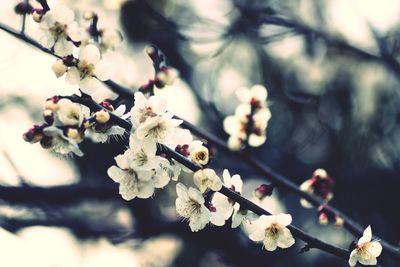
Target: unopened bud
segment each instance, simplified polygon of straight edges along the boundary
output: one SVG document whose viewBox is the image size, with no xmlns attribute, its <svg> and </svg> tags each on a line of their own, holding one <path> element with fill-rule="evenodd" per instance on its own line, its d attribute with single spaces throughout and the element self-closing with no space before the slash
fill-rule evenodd
<svg viewBox="0 0 400 267">
<path fill-rule="evenodd" d="M 175 149 L 175 151 L 186 157 L 190 155 L 189 150 L 189 145 L 185 144 L 183 145 L 177 145 Z"/>
<path fill-rule="evenodd" d="M 15 6 L 15 12 L 20 15 L 22 15 L 29 14 L 33 12 L 33 8 L 30 4 L 25 2 L 21 2 Z"/>
<path fill-rule="evenodd" d="M 329 222 L 328 217 L 326 213 L 323 212 L 319 214 L 319 223 L 322 225 L 327 225 Z"/>
<path fill-rule="evenodd" d="M 271 196 L 273 191 L 274 187 L 272 184 L 266 185 L 268 184 L 261 184 L 260 186 L 255 189 L 254 193 L 255 197 L 261 200 L 268 196 Z"/>
<path fill-rule="evenodd" d="M 156 59 L 157 53 L 155 48 L 153 47 L 147 47 L 145 51 L 148 56 L 154 61 Z"/>
<path fill-rule="evenodd" d="M 33 20 L 38 23 L 40 23 L 42 18 L 42 13 L 37 11 L 36 9 L 34 12 L 33 10 L 32 16 Z"/>
<path fill-rule="evenodd" d="M 23 136 L 24 141 L 31 143 L 35 143 L 40 141 L 42 139 L 43 135 L 41 132 L 37 131 L 38 130 L 34 127 L 30 129 L 25 133 L 24 132 Z"/>
<path fill-rule="evenodd" d="M 78 139 L 80 136 L 78 129 L 74 128 L 68 128 L 67 133 L 67 137 L 71 138 L 72 139 Z"/>
<path fill-rule="evenodd" d="M 102 124 L 106 123 L 110 120 L 110 116 L 109 112 L 103 109 L 104 110 L 97 111 L 95 114 L 95 118 L 98 123 L 102 123 Z"/>
<path fill-rule="evenodd" d="M 243 144 L 242 140 L 239 138 L 235 136 L 230 136 L 228 140 L 228 146 L 230 150 L 234 151 L 238 151 L 242 148 Z"/>
<path fill-rule="evenodd" d="M 178 73 L 176 69 L 168 67 L 165 67 L 156 74 L 156 83 L 155 83 L 158 88 L 161 88 L 167 85 L 172 85 L 177 77 L 178 77 Z"/>
<path fill-rule="evenodd" d="M 42 148 L 47 149 L 51 148 L 53 145 L 53 138 L 48 136 L 46 136 L 44 135 L 40 142 L 40 143 L 42 147 Z"/>
<path fill-rule="evenodd" d="M 113 49 L 119 45 L 122 41 L 123 39 L 121 33 L 119 32 L 120 31 L 107 29 L 103 31 L 101 36 L 102 38 L 102 43 L 106 48 L 110 48 Z"/>
<path fill-rule="evenodd" d="M 84 120 L 83 125 L 84 128 L 87 129 L 91 127 L 92 127 L 93 123 L 92 123 L 88 120 Z"/>
<path fill-rule="evenodd" d="M 48 109 L 46 109 L 45 111 L 44 109 L 43 116 L 46 123 L 51 125 L 54 121 L 54 114 L 52 110 Z"/>
<path fill-rule="evenodd" d="M 208 208 L 210 212 L 216 212 L 217 211 L 215 206 L 210 202 L 209 202 L 207 203 L 206 204 L 207 209 Z"/>
<path fill-rule="evenodd" d="M 83 14 L 83 18 L 86 20 L 92 20 L 93 16 L 94 16 L 94 12 L 92 11 L 86 10 Z"/>
<path fill-rule="evenodd" d="M 316 176 L 320 178 L 324 178 L 323 179 L 327 177 L 328 176 L 327 173 L 324 169 L 320 168 L 318 169 L 316 169 L 313 174 L 313 176 Z"/>
<path fill-rule="evenodd" d="M 336 216 L 335 219 L 335 226 L 339 227 L 343 227 L 344 223 L 344 219 L 340 216 Z"/>
<path fill-rule="evenodd" d="M 104 108 L 112 112 L 114 111 L 114 108 L 111 103 L 110 100 L 106 99 L 107 100 L 104 100 L 98 104 L 100 105 Z"/>
<path fill-rule="evenodd" d="M 62 76 L 66 73 L 67 69 L 67 67 L 68 66 L 64 65 L 63 60 L 59 59 L 55 61 L 52 66 L 52 69 L 56 76 L 58 78 Z"/>
<path fill-rule="evenodd" d="M 54 112 L 58 110 L 58 106 L 57 102 L 55 102 L 51 99 L 52 100 L 47 100 L 44 107 L 46 111 L 47 110 L 50 110 Z"/>
</svg>

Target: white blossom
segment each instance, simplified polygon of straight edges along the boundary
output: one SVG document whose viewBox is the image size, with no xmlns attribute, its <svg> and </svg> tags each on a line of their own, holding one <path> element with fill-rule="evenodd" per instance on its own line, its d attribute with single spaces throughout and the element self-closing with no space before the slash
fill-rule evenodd
<svg viewBox="0 0 400 267">
<path fill-rule="evenodd" d="M 194 182 L 201 192 L 203 193 L 205 192 L 207 188 L 209 188 L 214 191 L 219 191 L 222 187 L 222 182 L 220 178 L 218 176 L 213 169 L 206 168 L 208 169 L 201 169 L 194 173 L 193 177 L 194 181 Z"/>
<path fill-rule="evenodd" d="M 176 184 L 176 189 L 178 197 L 176 200 L 176 208 L 178 215 L 188 220 L 189 222 L 189 226 L 193 232 L 196 232 L 203 229 L 210 222 L 215 225 L 222 226 L 225 222 L 223 218 L 219 213 L 215 212 L 211 212 L 205 205 L 205 200 L 200 191 L 194 188 L 188 188 L 181 183 Z"/>
<path fill-rule="evenodd" d="M 100 86 L 100 81 L 104 81 L 109 79 L 109 69 L 105 61 L 101 59 L 101 54 L 99 49 L 93 44 L 90 44 L 80 49 L 78 60 L 79 59 L 77 66 L 70 67 L 68 71 L 67 70 L 66 80 L 68 83 L 73 85 L 78 84 L 81 89 L 87 92 L 90 92 L 96 89 Z"/>
<path fill-rule="evenodd" d="M 70 138 L 64 135 L 62 130 L 54 126 L 49 126 L 44 129 L 43 132 L 46 136 L 51 137 L 51 140 L 48 149 L 56 153 L 64 156 L 70 154 L 71 152 L 78 156 L 83 156 L 83 152 L 80 150 L 76 140 L 72 138 Z"/>
<path fill-rule="evenodd" d="M 291 223 L 292 219 L 291 215 L 287 214 L 280 214 L 278 215 L 262 215 L 255 221 L 256 229 L 253 233 L 250 234 L 250 239 L 256 242 L 262 241 L 265 249 L 269 251 L 274 251 L 278 247 L 283 248 L 287 248 L 292 246 L 295 242 L 290 231 L 287 227 Z"/>
<path fill-rule="evenodd" d="M 253 213 L 253 212 L 246 209 L 242 209 L 239 203 L 235 203 L 234 207 L 234 211 L 232 217 L 232 223 L 231 227 L 234 228 L 235 228 L 241 225 L 243 222 L 248 221 L 250 222 L 251 221 L 255 220 L 257 217 L 257 215 Z"/>
<path fill-rule="evenodd" d="M 64 64 L 62 59 L 59 59 L 55 61 L 52 66 L 52 69 L 56 76 L 58 78 L 64 75 L 67 71 L 68 67 Z"/>
<path fill-rule="evenodd" d="M 125 133 L 125 129 L 117 125 L 113 125 L 110 127 L 105 127 L 105 129 L 100 131 L 98 131 L 93 127 L 91 127 L 86 130 L 87 132 L 88 137 L 94 142 L 99 143 L 104 143 L 108 141 L 110 137 L 114 137 L 116 138 L 124 135 Z M 129 117 L 129 113 L 125 113 L 126 107 L 125 105 L 121 105 L 112 113 L 115 115 L 123 119 L 127 119 Z"/>
<path fill-rule="evenodd" d="M 43 34 L 40 40 L 41 44 L 47 48 L 54 48 L 55 53 L 60 56 L 66 56 L 72 54 L 73 48 L 73 44 L 70 40 L 77 42 L 79 41 L 83 31 L 74 20 L 74 14 L 72 10 L 67 7 L 63 5 L 59 5 L 46 12 L 41 19 L 39 26 Z"/>
<path fill-rule="evenodd" d="M 189 149 L 190 157 L 193 163 L 197 164 L 195 165 L 203 166 L 207 164 L 209 160 L 209 151 L 207 147 L 203 146 L 203 144 L 201 141 L 197 140 L 194 141 L 189 144 Z"/>
<path fill-rule="evenodd" d="M 136 137 L 133 133 L 130 137 L 129 148 L 127 152 L 128 157 L 131 168 L 136 170 L 147 171 L 156 169 L 160 165 L 160 161 L 161 157 L 157 156 L 156 155 L 157 148 L 154 140 L 149 138 L 145 138 L 141 140 Z"/>
<path fill-rule="evenodd" d="M 131 168 L 129 154 L 128 150 L 123 154 L 119 155 L 114 158 L 118 166 L 111 166 L 107 172 L 110 178 L 119 184 L 119 192 L 124 200 L 131 200 L 137 197 L 144 199 L 151 197 L 154 193 L 155 188 L 160 188 L 164 186 L 168 183 L 169 179 L 165 182 L 165 177 L 159 177 L 154 170 L 146 171 L 138 171 Z"/>
<path fill-rule="evenodd" d="M 376 240 L 372 241 L 372 233 L 371 228 L 369 225 L 364 231 L 363 235 L 358 241 L 355 249 L 351 252 L 349 260 L 349 266 L 355 266 L 358 262 L 364 265 L 377 265 L 377 257 L 379 257 L 382 251 L 382 245 Z"/>
<path fill-rule="evenodd" d="M 227 116 L 224 120 L 223 125 L 225 132 L 229 134 L 230 136 L 228 140 L 228 147 L 232 150 L 236 151 L 241 149 L 246 141 L 251 147 L 258 147 L 265 143 L 266 139 L 266 129 L 271 116 L 271 112 L 266 104 L 267 94 L 267 90 L 262 85 L 256 85 L 249 89 L 241 87 L 235 92 L 241 102 L 237 107 L 234 115 Z M 249 128 L 250 122 L 251 117 L 251 128 Z"/>
<path fill-rule="evenodd" d="M 161 88 L 162 87 L 166 85 L 170 85 L 169 86 L 173 84 L 175 80 L 179 75 L 178 71 L 175 69 L 170 67 L 166 67 L 162 69 L 156 74 L 156 79 L 162 84 Z"/>
<path fill-rule="evenodd" d="M 216 192 L 213 197 L 211 202 L 212 204 L 216 209 L 216 210 L 222 214 L 225 220 L 227 220 L 232 214 L 234 209 L 233 206 L 236 203 L 224 195 L 218 192 Z M 231 190 L 235 192 L 240 194 L 242 191 L 243 182 L 242 181 L 240 175 L 236 174 L 231 177 L 229 171 L 225 169 L 223 172 L 223 177 L 224 185 Z"/>
<path fill-rule="evenodd" d="M 264 86 L 260 85 L 255 85 L 249 89 L 245 87 L 241 87 L 236 90 L 236 94 L 238 98 L 242 103 L 246 103 L 250 104 L 256 102 L 261 106 L 265 105 L 265 103 L 267 99 L 268 94 L 267 90 Z"/>
<path fill-rule="evenodd" d="M 56 113 L 56 124 L 62 125 L 75 126 L 81 126 L 82 123 L 84 119 L 84 113 L 80 104 L 75 103 L 68 99 L 64 98 L 61 98 L 57 103 L 56 110 L 55 115 Z"/>
<path fill-rule="evenodd" d="M 131 110 L 131 118 L 133 126 L 136 127 L 143 123 L 149 118 L 158 117 L 156 116 L 164 115 L 167 111 L 167 103 L 165 99 L 161 97 L 156 95 L 152 96 L 147 99 L 142 92 L 137 92 L 134 96 L 135 101 L 133 106 Z"/>
<path fill-rule="evenodd" d="M 114 49 L 119 45 L 121 44 L 122 40 L 123 39 L 121 34 L 119 31 L 111 29 L 103 29 L 101 35 L 101 42 L 102 48 L 106 49 L 104 50 L 110 49 Z"/>
<path fill-rule="evenodd" d="M 166 100 L 158 96 L 151 96 L 148 100 L 143 94 L 139 92 L 135 94 L 135 104 L 131 110 L 131 118 L 133 126 L 136 128 L 135 133 L 139 139 L 144 139 L 142 138 L 148 137 L 152 138 L 162 143 L 169 139 L 174 132 L 175 128 L 183 122 L 181 120 L 173 119 L 173 114 L 166 111 Z"/>
</svg>

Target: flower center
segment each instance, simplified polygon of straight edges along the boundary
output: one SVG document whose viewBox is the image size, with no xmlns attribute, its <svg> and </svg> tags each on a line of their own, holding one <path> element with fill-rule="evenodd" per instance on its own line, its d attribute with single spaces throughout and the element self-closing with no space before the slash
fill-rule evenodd
<svg viewBox="0 0 400 267">
<path fill-rule="evenodd" d="M 201 209 L 201 207 L 202 205 L 196 201 L 192 199 L 190 199 L 190 203 L 189 208 L 190 214 L 196 214 L 200 213 Z"/>
<path fill-rule="evenodd" d="M 154 113 L 151 107 L 147 107 L 142 110 L 142 114 L 139 120 L 140 124 L 141 123 L 145 122 L 148 117 L 156 117 L 157 115 L 158 114 Z"/>
<path fill-rule="evenodd" d="M 199 151 L 201 152 L 197 152 L 196 155 L 196 160 L 199 161 L 204 161 L 206 158 L 206 153 L 203 151 Z"/>
<path fill-rule="evenodd" d="M 142 149 L 140 152 L 136 154 L 136 160 L 139 166 L 143 166 L 148 160 L 148 158 L 146 154 Z"/>
<path fill-rule="evenodd" d="M 87 76 L 92 76 L 93 73 L 95 68 L 94 64 L 86 62 L 87 61 L 81 61 L 78 65 L 78 66 L 80 73 L 80 78 L 82 79 L 86 77 Z"/>
<path fill-rule="evenodd" d="M 65 38 L 67 37 L 66 28 L 67 30 L 67 25 L 64 25 L 58 22 L 55 22 L 53 26 L 49 29 L 52 36 L 56 39 L 64 37 Z"/>
<path fill-rule="evenodd" d="M 266 229 L 266 235 L 272 238 L 276 239 L 278 236 L 281 230 L 281 228 L 277 223 L 273 223 L 267 228 Z"/>
</svg>

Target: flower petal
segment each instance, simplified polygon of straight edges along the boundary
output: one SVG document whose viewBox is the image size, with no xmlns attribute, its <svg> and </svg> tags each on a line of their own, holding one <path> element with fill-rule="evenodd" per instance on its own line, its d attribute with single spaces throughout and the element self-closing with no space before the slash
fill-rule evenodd
<svg viewBox="0 0 400 267">
<path fill-rule="evenodd" d="M 80 73 L 77 67 L 71 67 L 67 72 L 66 78 L 66 82 L 69 84 L 74 85 L 79 83 L 80 81 Z"/>
</svg>

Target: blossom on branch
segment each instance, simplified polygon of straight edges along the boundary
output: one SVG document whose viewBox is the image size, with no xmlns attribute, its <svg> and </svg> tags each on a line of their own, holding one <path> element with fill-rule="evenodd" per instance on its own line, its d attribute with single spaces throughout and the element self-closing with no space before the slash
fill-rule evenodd
<svg viewBox="0 0 400 267">
<path fill-rule="evenodd" d="M 54 49 L 55 54 L 62 56 L 66 56 L 72 54 L 74 45 L 73 42 L 78 43 L 80 40 L 83 33 L 83 29 L 81 29 L 76 21 L 74 21 L 74 11 L 63 5 L 59 5 L 54 8 L 46 12 L 41 18 L 39 26 L 43 34 L 40 40 L 41 44 L 45 47 Z"/>
<path fill-rule="evenodd" d="M 193 232 L 196 232 L 203 229 L 210 222 L 215 225 L 221 226 L 226 222 L 221 215 L 214 207 L 210 206 L 210 209 L 205 206 L 205 200 L 200 191 L 192 187 L 188 189 L 186 186 L 181 183 L 176 184 L 176 189 L 178 197 L 176 200 L 176 210 L 179 216 L 183 217 L 189 221 L 189 226 Z"/>
<path fill-rule="evenodd" d="M 216 192 L 213 197 L 211 202 L 216 209 L 222 214 L 225 220 L 226 220 L 232 215 L 234 208 L 234 206 L 235 202 L 224 195 L 218 192 Z M 242 190 L 243 183 L 241 179 L 240 175 L 236 174 L 231 177 L 229 171 L 225 169 L 223 172 L 223 178 L 224 184 L 227 188 L 236 193 L 241 194 Z"/>
<path fill-rule="evenodd" d="M 125 200 L 131 200 L 137 197 L 144 199 L 151 197 L 154 193 L 155 188 L 162 188 L 167 185 L 170 179 L 168 175 L 164 172 L 159 172 L 159 168 L 157 168 L 146 170 L 136 169 L 132 167 L 131 156 L 132 152 L 128 149 L 124 154 L 119 155 L 114 158 L 118 166 L 111 166 L 107 172 L 110 178 L 119 184 L 119 192 Z"/>
<path fill-rule="evenodd" d="M 78 142 L 82 141 L 81 137 L 76 129 L 72 129 L 70 128 L 67 132 L 66 136 L 63 131 L 59 128 L 54 126 L 50 126 L 43 129 L 43 134 L 45 135 L 41 141 L 42 147 L 50 150 L 51 151 L 61 155 L 67 155 L 71 153 L 71 152 L 78 156 L 83 156 L 83 152 L 79 149 Z"/>
<path fill-rule="evenodd" d="M 205 169 L 201 169 L 194 173 L 193 180 L 194 178 L 194 182 L 201 192 L 204 193 L 208 188 L 214 191 L 219 191 L 222 187 L 222 182 L 220 178 L 218 176 L 213 169 L 207 169 L 209 168 Z"/>
<path fill-rule="evenodd" d="M 67 72 L 66 79 L 67 83 L 74 85 L 78 84 L 80 88 L 86 92 L 90 92 L 96 89 L 100 86 L 100 81 L 104 81 L 109 79 L 109 69 L 107 63 L 101 59 L 101 54 L 99 49 L 93 44 L 86 45 L 88 46 L 80 48 L 79 56 L 76 65 L 69 68 Z"/>
<path fill-rule="evenodd" d="M 135 133 L 140 140 L 146 137 L 153 138 L 159 142 L 162 143 L 166 142 L 172 135 L 176 127 L 180 125 L 183 122 L 181 120 L 173 119 L 173 114 L 166 110 L 166 100 L 158 96 L 152 96 L 147 99 L 140 91 L 135 94 L 135 104 L 131 110 L 131 120 L 135 130 Z"/>
<path fill-rule="evenodd" d="M 352 251 L 350 255 L 349 262 L 348 260 L 350 266 L 355 266 L 358 262 L 364 265 L 377 265 L 377 257 L 379 257 L 382 251 L 382 245 L 377 241 L 372 241 L 372 233 L 371 228 L 369 225 L 364 231 L 363 236 L 359 240 Z"/>
<path fill-rule="evenodd" d="M 239 203 L 235 203 L 234 206 L 234 211 L 232 217 L 232 223 L 231 227 L 233 228 L 237 228 L 239 226 L 244 222 L 250 222 L 256 219 L 257 219 L 258 216 L 254 213 L 251 211 L 242 208 Z"/>
<path fill-rule="evenodd" d="M 291 215 L 287 214 L 280 214 L 278 215 L 261 215 L 255 222 L 257 227 L 255 231 L 250 234 L 249 238 L 256 242 L 262 241 L 265 249 L 269 251 L 274 251 L 277 247 L 284 248 L 288 248 L 292 246 L 295 242 L 290 231 L 287 227 L 291 223 L 292 219 Z"/>
<path fill-rule="evenodd" d="M 116 138 L 125 135 L 125 129 L 117 125 L 110 121 L 110 117 L 109 112 L 113 112 L 114 115 L 122 119 L 126 119 L 129 117 L 129 113 L 125 113 L 126 109 L 126 105 L 120 105 L 115 111 L 111 104 L 107 104 L 108 107 L 94 113 L 95 122 L 88 127 L 86 132 L 88 137 L 94 142 L 99 143 L 104 143 L 108 141 L 112 137 Z M 103 101 L 100 105 L 102 105 Z"/>
<path fill-rule="evenodd" d="M 239 150 L 247 144 L 253 147 L 260 147 L 266 140 L 266 129 L 268 125 L 268 122 L 271 117 L 271 112 L 266 104 L 267 94 L 266 88 L 260 85 L 255 85 L 250 89 L 242 87 L 236 91 L 238 97 L 241 102 L 236 109 L 234 115 L 228 116 L 224 120 L 223 125 L 225 132 L 229 134 L 230 136 L 228 140 L 228 147 L 232 150 Z"/>
</svg>

